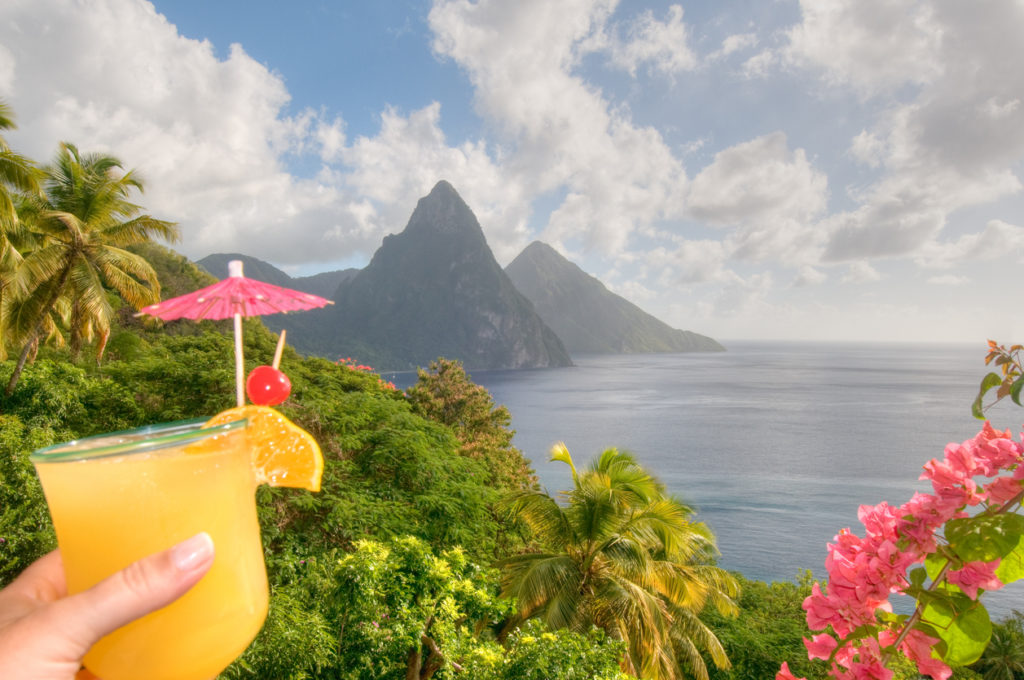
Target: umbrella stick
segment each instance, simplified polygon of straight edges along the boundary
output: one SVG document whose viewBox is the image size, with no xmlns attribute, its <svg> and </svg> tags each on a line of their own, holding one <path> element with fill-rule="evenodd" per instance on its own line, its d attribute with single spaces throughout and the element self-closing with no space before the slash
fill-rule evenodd
<svg viewBox="0 0 1024 680">
<path fill-rule="evenodd" d="M 282 356 L 283 350 L 285 343 L 286 330 L 282 329 L 280 333 L 272 363 L 273 369 L 278 369 Z"/>
<path fill-rule="evenodd" d="M 235 357 L 236 379 L 236 390 L 237 404 L 240 408 L 245 405 L 245 399 L 243 386 L 244 372 L 242 342 L 242 318 L 240 313 L 234 313 L 234 320 Z"/>
</svg>

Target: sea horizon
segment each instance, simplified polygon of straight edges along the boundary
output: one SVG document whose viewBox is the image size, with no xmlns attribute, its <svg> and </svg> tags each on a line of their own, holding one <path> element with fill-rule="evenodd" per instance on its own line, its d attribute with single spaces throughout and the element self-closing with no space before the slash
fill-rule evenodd
<svg viewBox="0 0 1024 680">
<path fill-rule="evenodd" d="M 902 504 L 915 492 L 929 489 L 919 478 L 922 467 L 930 458 L 942 457 L 945 444 L 973 437 L 983 424 L 969 412 L 986 367 L 987 343 L 893 343 L 733 340 L 733 351 L 665 354 L 577 355 L 572 367 L 530 370 L 470 371 L 470 376 L 511 412 L 514 444 L 530 460 L 544 489 L 553 494 L 572 485 L 567 466 L 547 459 L 552 444 L 565 441 L 578 466 L 587 464 L 605 446 L 629 450 L 676 495 L 692 506 L 717 536 L 721 566 L 761 581 L 794 581 L 805 569 L 822 579 L 827 544 L 843 527 L 864 535 L 856 513 L 861 504 Z M 1024 607 L 1024 588 L 1018 582 L 985 598 L 995 618 Z M 1024 409 L 1002 403 L 990 413 L 994 426 L 1020 432 Z"/>
</svg>

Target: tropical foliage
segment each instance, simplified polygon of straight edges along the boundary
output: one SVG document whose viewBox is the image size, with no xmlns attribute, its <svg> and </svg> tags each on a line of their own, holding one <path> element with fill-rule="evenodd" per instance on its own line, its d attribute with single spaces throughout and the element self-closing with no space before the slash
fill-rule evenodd
<svg viewBox="0 0 1024 680">
<path fill-rule="evenodd" d="M 85 342 L 98 337 L 97 358 L 102 356 L 115 311 L 108 296 L 112 291 L 136 308 L 159 300 L 159 281 L 148 261 L 124 248 L 159 237 L 172 242 L 179 236 L 175 225 L 141 213 L 141 207 L 127 200 L 132 193 L 143 189 L 142 183 L 132 171 L 121 173 L 122 163 L 112 155 L 83 154 L 72 144 L 63 142 L 53 162 L 44 169 L 44 195 L 26 199 L 20 218 L 36 242 L 12 276 L 12 295 L 6 297 L 3 311 L 7 332 L 24 344 L 5 393 L 11 396 L 26 362 L 44 331 L 57 336 L 66 328 L 73 360 Z"/>
<path fill-rule="evenodd" d="M 15 196 L 18 192 L 37 193 L 39 189 L 37 168 L 30 159 L 11 150 L 4 137 L 0 135 L 0 231 L 5 239 L 9 230 L 15 226 L 18 220 Z M 5 102 L 0 101 L 0 130 L 9 130 L 15 128 L 13 112 Z M 3 243 L 2 248 L 6 250 L 7 244 Z"/>
<path fill-rule="evenodd" d="M 980 659 L 972 667 L 986 680 L 1024 680 L 1024 613 L 1017 611 L 1003 623 L 994 625 L 990 642 Z"/>
<path fill-rule="evenodd" d="M 586 632 L 592 625 L 605 630 L 610 637 L 627 642 L 622 668 L 635 675 L 653 680 L 683 678 L 687 673 L 702 679 L 709 677 L 702 652 L 721 668 L 730 663 L 721 642 L 698 616 L 708 603 L 724 614 L 736 613 L 737 580 L 713 564 L 716 549 L 708 527 L 692 520 L 692 509 L 666 494 L 665 487 L 629 454 L 613 448 L 606 450 L 580 475 L 564 445 L 555 446 L 551 458 L 567 463 L 572 471 L 574 487 L 563 495 L 564 505 L 541 491 L 526 491 L 513 495 L 507 503 L 513 515 L 528 525 L 536 537 L 537 551 L 506 558 L 501 562 L 503 594 L 517 601 L 516 623 L 537 617 L 551 628 Z"/>
<path fill-rule="evenodd" d="M 484 462 L 488 469 L 491 482 L 501 487 L 514 488 L 529 488 L 535 486 L 536 479 L 528 462 L 519 450 L 512 446 L 514 431 L 510 429 L 511 415 L 506 407 L 496 405 L 487 390 L 471 382 L 460 361 L 440 358 L 430 363 L 428 370 L 418 369 L 418 382 L 406 391 L 414 412 L 450 427 L 461 443 L 464 455 Z"/>
<path fill-rule="evenodd" d="M 270 614 L 261 636 L 224 677 L 238 678 L 405 678 L 414 646 L 419 648 L 418 677 L 455 678 L 456 664 L 481 669 L 478 678 L 512 678 L 503 671 L 515 661 L 515 668 L 617 668 L 620 645 L 583 635 L 562 653 L 546 638 L 507 649 L 498 644 L 493 627 L 509 611 L 509 602 L 500 600 L 496 574 L 481 567 L 504 555 L 497 536 L 508 529 L 493 508 L 504 489 L 495 487 L 483 462 L 465 455 L 461 442 L 448 427 L 417 415 L 402 393 L 381 384 L 377 376 L 319 359 L 303 359 L 287 348 L 281 364 L 293 381 L 293 395 L 281 408 L 318 437 L 327 458 L 323 489 L 319 494 L 262 488 L 257 495 L 272 593 Z M 27 455 L 36 447 L 80 436 L 216 412 L 233 404 L 230 336 L 213 322 L 156 324 L 131 320 L 131 326 L 113 330 L 112 342 L 120 347 L 103 366 L 70 364 L 66 349 L 43 349 L 10 398 L 0 398 L 0 585 L 55 545 L 43 496 Z M 245 337 L 248 369 L 270 360 L 276 340 L 257 320 L 247 322 Z M 149 250 L 158 270 L 175 271 L 177 259 Z M 393 639 L 372 635 L 385 609 Z M 191 276 L 181 275 L 178 283 L 188 286 Z"/>
</svg>

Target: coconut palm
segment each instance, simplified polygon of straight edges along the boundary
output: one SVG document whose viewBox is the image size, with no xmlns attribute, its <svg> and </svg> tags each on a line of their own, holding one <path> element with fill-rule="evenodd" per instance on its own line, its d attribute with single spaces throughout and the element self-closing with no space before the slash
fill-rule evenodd
<svg viewBox="0 0 1024 680">
<path fill-rule="evenodd" d="M 16 277 L 19 295 L 8 326 L 25 343 L 6 390 L 8 396 L 13 392 L 25 363 L 48 325 L 53 323 L 53 313 L 65 295 L 69 310 L 68 322 L 72 339 L 86 331 L 100 334 L 102 346 L 114 313 L 106 292 L 111 289 L 136 309 L 159 300 L 159 283 L 155 272 L 145 259 L 124 248 L 160 237 L 169 241 L 177 240 L 178 232 L 175 224 L 139 214 L 142 208 L 127 199 L 133 191 L 143 191 L 143 184 L 132 171 L 121 173 L 122 162 L 113 156 L 101 154 L 82 155 L 74 145 L 63 141 L 52 164 L 44 168 L 44 197 L 25 211 L 27 227 L 42 240 L 24 259 Z"/>
<path fill-rule="evenodd" d="M 25 246 L 26 234 L 18 217 L 19 205 L 24 203 L 25 194 L 39 195 L 39 170 L 31 160 L 11 150 L 4 137 L 0 135 L 0 311 L 3 307 L 4 293 L 22 259 L 20 249 Z M 0 100 L 0 130 L 15 129 L 13 114 L 9 106 Z M 6 359 L 5 343 L 0 341 L 0 359 Z M 5 339 L 4 318 L 0 314 L 0 331 Z"/>
<path fill-rule="evenodd" d="M 1024 676 L 1024 618 L 1020 612 L 1015 611 L 1014 616 L 1003 624 L 993 627 L 991 639 L 980 659 L 971 668 L 981 674 L 984 680 L 1021 680 Z"/>
<path fill-rule="evenodd" d="M 552 449 L 552 460 L 564 461 L 572 470 L 573 488 L 562 494 L 562 505 L 544 492 L 524 491 L 506 501 L 511 511 L 533 531 L 539 550 L 501 561 L 503 595 L 516 599 L 518 610 L 514 624 L 530 618 L 541 618 L 553 629 L 568 628 L 582 632 L 594 625 L 628 644 L 622 670 L 646 679 L 678 679 L 685 671 L 704 680 L 709 676 L 702 654 L 706 653 L 718 668 L 729 668 L 729 661 L 718 638 L 697 616 L 709 602 L 724 614 L 735 615 L 738 584 L 728 573 L 712 564 L 715 551 L 714 540 L 706 525 L 692 520 L 693 509 L 666 494 L 663 485 L 640 466 L 630 454 L 610 447 L 584 472 L 579 474 L 566 447 L 560 443 Z"/>
<path fill-rule="evenodd" d="M 0 225 L 5 233 L 8 226 L 17 223 L 17 214 L 15 202 L 15 191 L 38 192 L 39 186 L 39 174 L 33 162 L 26 157 L 12 151 L 3 136 L 0 136 Z M 0 100 L 0 130 L 9 130 L 15 128 L 13 113 L 6 103 Z"/>
</svg>

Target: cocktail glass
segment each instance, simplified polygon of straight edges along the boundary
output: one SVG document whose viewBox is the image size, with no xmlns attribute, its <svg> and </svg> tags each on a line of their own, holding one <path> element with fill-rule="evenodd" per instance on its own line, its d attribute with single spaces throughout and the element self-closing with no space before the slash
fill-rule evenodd
<svg viewBox="0 0 1024 680">
<path fill-rule="evenodd" d="M 166 607 L 121 628 L 100 640 L 85 657 L 85 667 L 104 680 L 208 680 L 221 673 L 249 644 L 262 626 L 268 608 L 268 590 L 255 503 L 255 480 L 243 420 L 205 429 L 202 420 L 192 420 L 85 438 L 35 451 L 31 457 L 44 489 L 62 556 L 69 594 L 79 593 L 133 562 L 205 530 L 215 543 L 215 562 L 203 579 L 181 598 Z"/>
</svg>

